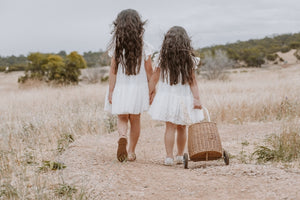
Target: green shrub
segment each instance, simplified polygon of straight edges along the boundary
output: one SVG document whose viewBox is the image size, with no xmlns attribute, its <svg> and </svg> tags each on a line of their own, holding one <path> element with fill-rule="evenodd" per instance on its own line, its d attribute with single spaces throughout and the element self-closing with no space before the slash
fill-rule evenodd
<svg viewBox="0 0 300 200">
<path fill-rule="evenodd" d="M 81 75 L 80 69 L 86 68 L 86 63 L 82 56 L 76 52 L 72 52 L 64 58 L 58 55 L 45 54 L 37 53 L 32 53 L 27 57 L 28 61 L 28 65 L 25 72 L 25 75 L 19 78 L 18 81 L 20 83 L 25 83 L 28 79 L 32 79 L 59 84 L 78 84 L 80 73 Z"/>
<path fill-rule="evenodd" d="M 268 54 L 266 58 L 267 58 L 267 60 L 271 61 L 275 61 L 278 56 L 277 54 Z"/>
<path fill-rule="evenodd" d="M 117 130 L 117 116 L 115 115 L 109 114 L 108 113 L 105 117 L 103 122 L 107 132 L 110 133 L 116 130 Z"/>
<path fill-rule="evenodd" d="M 286 46 L 283 46 L 280 51 L 283 53 L 285 53 L 289 51 L 290 51 L 290 47 Z"/>
<path fill-rule="evenodd" d="M 65 183 L 63 184 L 58 184 L 55 189 L 55 194 L 60 197 L 64 197 L 72 199 L 74 193 L 75 194 L 77 192 L 77 188 L 75 186 L 69 185 Z"/>
<path fill-rule="evenodd" d="M 63 133 L 57 143 L 57 149 L 59 153 L 61 153 L 67 149 L 70 143 L 74 142 L 74 138 L 72 134 L 69 134 L 65 133 L 64 135 Z"/>
<path fill-rule="evenodd" d="M 273 161 L 280 162 L 280 161 L 284 162 L 288 162 L 299 159 L 300 157 L 300 131 L 299 127 L 295 126 L 291 126 L 291 127 L 283 129 L 282 133 L 278 134 L 274 134 L 268 137 L 265 141 L 265 145 L 260 146 L 256 147 L 256 149 L 252 155 L 255 156 L 258 162 L 262 162 Z"/>
<path fill-rule="evenodd" d="M 45 172 L 49 170 L 61 170 L 67 167 L 66 166 L 64 163 L 52 161 L 43 161 L 42 164 L 41 168 L 40 166 L 39 169 L 40 171 L 44 171 Z"/>
<path fill-rule="evenodd" d="M 289 43 L 291 44 L 289 45 L 291 49 L 299 49 L 300 47 L 300 42 L 291 42 L 293 43 Z"/>
<path fill-rule="evenodd" d="M 300 49 L 297 49 L 297 50 L 294 54 L 297 59 L 300 60 Z"/>
<path fill-rule="evenodd" d="M 242 58 L 247 64 L 249 66 L 257 67 L 261 67 L 262 64 L 264 64 L 265 60 L 264 61 L 265 53 L 259 48 L 248 48 L 241 52 Z"/>
<path fill-rule="evenodd" d="M 0 72 L 4 72 L 6 69 L 6 67 L 4 66 L 0 66 Z"/>
<path fill-rule="evenodd" d="M 19 196 L 16 188 L 9 183 L 5 183 L 0 186 L 0 198 L 3 197 L 5 197 L 5 199 L 19 199 Z"/>
</svg>

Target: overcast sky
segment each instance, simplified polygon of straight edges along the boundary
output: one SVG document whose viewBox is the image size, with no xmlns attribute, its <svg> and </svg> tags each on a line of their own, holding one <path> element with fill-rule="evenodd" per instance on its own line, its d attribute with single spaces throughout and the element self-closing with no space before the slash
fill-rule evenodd
<svg viewBox="0 0 300 200">
<path fill-rule="evenodd" d="M 0 0 L 0 55 L 5 56 L 22 54 L 26 55 L 30 52 L 58 52 L 62 50 L 69 52 L 75 50 L 79 52 L 105 50 L 111 37 L 110 33 L 112 29 L 111 24 L 121 10 L 129 8 L 137 9 L 143 20 L 148 20 L 145 33 L 145 39 L 157 49 L 160 47 L 164 34 L 171 26 L 178 25 L 183 26 L 192 38 L 194 48 L 199 48 L 211 45 L 265 37 L 275 34 L 300 32 L 300 0 L 146 0 L 42 0 Z"/>
</svg>

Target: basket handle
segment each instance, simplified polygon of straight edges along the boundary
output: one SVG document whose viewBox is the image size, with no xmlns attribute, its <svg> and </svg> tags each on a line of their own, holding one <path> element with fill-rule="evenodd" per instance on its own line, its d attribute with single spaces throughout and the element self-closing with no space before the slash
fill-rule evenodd
<svg viewBox="0 0 300 200">
<path fill-rule="evenodd" d="M 206 107 L 202 106 L 203 111 L 204 110 L 208 120 L 208 122 L 211 122 L 210 115 L 208 109 Z"/>
</svg>

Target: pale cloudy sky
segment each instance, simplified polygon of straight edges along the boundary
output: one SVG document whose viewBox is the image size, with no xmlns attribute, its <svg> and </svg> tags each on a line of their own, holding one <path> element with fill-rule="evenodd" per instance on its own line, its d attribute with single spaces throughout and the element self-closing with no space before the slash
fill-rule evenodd
<svg viewBox="0 0 300 200">
<path fill-rule="evenodd" d="M 300 32 L 300 0 L 294 0 L 146 0 L 42 0 L 0 0 L 0 56 L 17 55 L 22 54 L 26 55 L 30 52 L 58 52 L 63 49 L 69 52 L 75 50 L 79 52 L 105 50 L 110 37 L 110 33 L 112 29 L 111 24 L 121 10 L 129 8 L 136 9 L 141 15 L 144 20 L 149 20 L 146 26 L 145 39 L 157 49 L 160 47 L 164 34 L 171 26 L 178 25 L 185 27 L 192 39 L 194 48 L 198 48 L 215 44 L 221 44 L 254 38 L 261 38 L 275 34 Z"/>
</svg>

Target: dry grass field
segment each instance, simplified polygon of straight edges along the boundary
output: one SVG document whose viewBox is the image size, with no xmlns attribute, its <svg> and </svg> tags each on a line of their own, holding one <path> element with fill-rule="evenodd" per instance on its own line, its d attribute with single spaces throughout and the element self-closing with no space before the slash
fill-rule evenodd
<svg viewBox="0 0 300 200">
<path fill-rule="evenodd" d="M 89 84 L 59 88 L 32 83 L 20 88 L 16 80 L 21 73 L 0 73 L 0 199 L 158 199 L 300 199 L 300 163 L 298 158 L 288 162 L 269 162 L 260 164 L 251 156 L 258 145 L 263 145 L 268 135 L 282 133 L 287 130 L 295 130 L 299 136 L 300 94 L 300 64 L 283 68 L 276 66 L 270 66 L 259 69 L 248 68 L 229 70 L 229 81 L 206 81 L 199 78 L 199 86 L 202 102 L 210 111 L 212 120 L 217 122 L 224 148 L 230 152 L 231 164 L 225 167 L 222 161 L 218 161 L 191 163 L 189 170 L 184 170 L 182 166 L 164 167 L 162 163 L 164 156 L 163 134 L 164 123 L 152 121 L 146 113 L 142 115 L 142 129 L 141 138 L 137 147 L 137 161 L 133 163 L 120 163 L 116 161 L 115 154 L 117 138 L 115 131 L 115 118 L 104 112 L 103 107 L 107 83 Z"/>
</svg>

